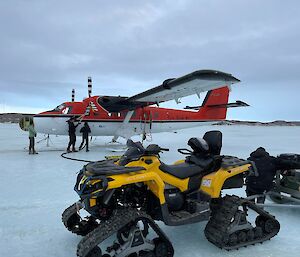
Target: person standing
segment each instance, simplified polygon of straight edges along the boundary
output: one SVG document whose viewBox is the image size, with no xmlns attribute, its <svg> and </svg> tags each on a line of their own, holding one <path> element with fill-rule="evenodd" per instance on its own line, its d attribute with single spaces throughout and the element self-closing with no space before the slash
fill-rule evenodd
<svg viewBox="0 0 300 257">
<path fill-rule="evenodd" d="M 83 127 L 80 130 L 80 131 L 82 134 L 82 142 L 79 148 L 79 150 L 83 149 L 84 147 L 84 141 L 86 144 L 85 143 L 86 151 L 87 152 L 89 151 L 88 146 L 89 139 L 88 138 L 90 132 L 91 134 L 91 130 L 87 122 L 85 122 Z"/>
<path fill-rule="evenodd" d="M 68 122 L 68 127 L 69 127 L 68 131 L 69 135 L 69 141 L 68 145 L 67 150 L 68 153 L 73 152 L 77 152 L 75 148 L 76 138 L 76 129 L 79 124 L 80 124 L 79 122 L 75 125 L 74 123 L 76 119 L 73 117 L 74 118 L 70 118 L 67 122 Z M 72 146 L 72 150 L 70 149 Z"/>
<path fill-rule="evenodd" d="M 29 137 L 29 154 L 38 154 L 35 150 L 35 140 L 36 134 L 37 134 L 35 129 L 34 126 L 33 119 L 30 119 L 30 122 L 28 127 Z"/>
</svg>

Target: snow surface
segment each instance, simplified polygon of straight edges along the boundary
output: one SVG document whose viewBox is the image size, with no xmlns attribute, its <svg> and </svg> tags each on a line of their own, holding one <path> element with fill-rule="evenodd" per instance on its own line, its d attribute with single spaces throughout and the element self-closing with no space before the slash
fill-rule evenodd
<svg viewBox="0 0 300 257">
<path fill-rule="evenodd" d="M 0 124 L 0 162 L 1 166 L 0 179 L 0 256 L 11 257 L 75 257 L 77 244 L 81 238 L 68 232 L 64 227 L 61 221 L 61 214 L 65 208 L 79 199 L 73 190 L 76 174 L 84 163 L 67 160 L 60 157 L 68 141 L 67 137 L 51 137 L 51 147 L 47 148 L 44 141 L 36 145 L 40 155 L 29 155 L 25 149 L 28 143 L 28 136 L 26 132 L 21 131 L 17 124 Z M 300 244 L 300 225 L 299 221 L 300 209 L 267 208 L 267 210 L 274 214 L 281 223 L 281 230 L 278 236 L 265 243 L 229 252 L 219 249 L 207 241 L 203 232 L 206 222 L 178 227 L 168 227 L 159 223 L 173 243 L 176 257 L 243 256 L 294 256 L 299 256 Z M 213 129 L 220 129 L 223 133 L 223 148 L 222 153 L 245 158 L 258 146 L 264 146 L 271 154 L 275 155 L 286 152 L 299 153 L 300 137 L 300 127 L 261 127 L 239 126 L 203 126 L 198 128 L 182 130 L 177 133 L 162 133 L 152 135 L 153 143 L 157 143 L 163 147 L 169 147 L 172 151 L 162 154 L 162 160 L 168 163 L 183 158 L 175 149 L 185 147 L 188 139 L 194 136 L 202 136 L 204 132 Z M 93 141 L 90 153 L 82 152 L 72 154 L 72 157 L 91 160 L 98 160 L 103 159 L 105 155 L 112 155 L 105 145 L 109 138 L 100 137 Z M 244 189 L 232 190 L 235 194 L 244 195 Z M 43 139 L 40 135 L 37 140 Z M 76 145 L 80 143 L 80 137 Z"/>
</svg>

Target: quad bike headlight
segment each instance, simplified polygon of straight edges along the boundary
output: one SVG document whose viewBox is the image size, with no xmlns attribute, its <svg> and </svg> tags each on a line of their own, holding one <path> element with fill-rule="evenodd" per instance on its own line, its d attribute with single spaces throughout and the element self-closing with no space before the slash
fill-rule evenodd
<svg viewBox="0 0 300 257">
<path fill-rule="evenodd" d="M 91 193 L 97 191 L 104 188 L 102 186 L 102 181 L 99 181 L 95 183 L 92 182 L 94 181 L 89 181 L 89 183 L 88 181 L 84 190 L 83 189 L 84 193 Z"/>
<path fill-rule="evenodd" d="M 102 182 L 103 181 L 96 181 L 98 182 L 90 181 L 86 181 L 86 182 L 81 185 L 80 185 L 82 193 L 83 194 L 90 194 L 95 192 L 101 189 L 103 189 Z"/>
<path fill-rule="evenodd" d="M 89 177 L 83 176 L 78 182 L 75 186 L 74 189 L 78 194 L 81 197 L 87 196 L 100 190 L 103 190 L 103 184 L 101 180 L 97 180 L 97 181 L 90 179 Z"/>
</svg>

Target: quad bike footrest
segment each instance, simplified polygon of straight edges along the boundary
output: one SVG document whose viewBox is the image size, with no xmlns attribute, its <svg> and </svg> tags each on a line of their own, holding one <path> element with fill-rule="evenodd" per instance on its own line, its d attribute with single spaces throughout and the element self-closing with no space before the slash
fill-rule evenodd
<svg viewBox="0 0 300 257">
<path fill-rule="evenodd" d="M 188 210 L 173 211 L 168 214 L 165 214 L 165 220 L 164 220 L 167 225 L 176 226 L 190 224 L 207 220 L 209 219 L 211 213 L 210 209 L 209 204 L 208 202 L 198 202 L 194 201 L 189 205 L 193 207 L 191 208 L 190 206 Z M 167 207 L 163 207 L 162 209 L 166 208 L 167 209 Z M 168 212 L 168 210 L 165 210 L 165 212 Z"/>
</svg>

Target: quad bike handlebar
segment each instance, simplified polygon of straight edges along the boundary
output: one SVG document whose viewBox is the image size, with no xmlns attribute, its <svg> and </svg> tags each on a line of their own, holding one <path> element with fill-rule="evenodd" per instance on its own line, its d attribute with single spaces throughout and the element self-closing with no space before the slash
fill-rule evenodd
<svg viewBox="0 0 300 257">
<path fill-rule="evenodd" d="M 192 151 L 188 149 L 184 148 L 180 148 L 176 150 L 178 151 L 178 152 L 184 155 L 188 155 L 192 153 Z"/>
<path fill-rule="evenodd" d="M 156 154 L 154 155 L 158 154 L 163 151 L 169 151 L 169 149 L 167 148 L 163 148 L 159 146 L 156 144 L 152 144 L 148 146 L 147 147 L 144 152 L 146 154 Z"/>
<path fill-rule="evenodd" d="M 161 148 L 160 146 L 160 151 L 169 151 L 171 149 L 167 148 Z"/>
<path fill-rule="evenodd" d="M 128 139 L 127 143 L 127 147 L 130 148 L 134 148 L 138 149 L 141 153 L 150 154 L 150 153 L 157 154 L 160 152 L 165 151 L 169 151 L 169 149 L 167 148 L 163 148 L 159 146 L 156 144 L 152 144 L 146 147 L 146 148 L 143 146 L 141 142 L 135 142 L 130 139 Z"/>
<path fill-rule="evenodd" d="M 119 164 L 124 166 L 131 161 L 136 160 L 138 160 L 141 156 L 146 155 L 154 155 L 159 156 L 159 153 L 163 151 L 169 151 L 169 149 L 167 148 L 163 148 L 159 146 L 156 144 L 152 144 L 146 147 L 146 148 L 140 143 L 142 142 L 133 142 L 130 138 L 127 142 L 127 146 L 128 148 L 126 152 L 120 157 Z"/>
</svg>

